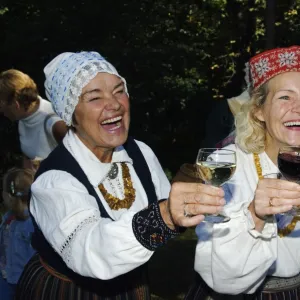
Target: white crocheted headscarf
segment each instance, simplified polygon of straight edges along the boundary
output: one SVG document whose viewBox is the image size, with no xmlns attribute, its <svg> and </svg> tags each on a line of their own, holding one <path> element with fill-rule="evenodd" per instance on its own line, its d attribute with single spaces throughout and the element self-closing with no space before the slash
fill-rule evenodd
<svg viewBox="0 0 300 300">
<path fill-rule="evenodd" d="M 99 73 L 109 73 L 118 76 L 124 83 L 126 93 L 128 94 L 126 82 L 124 78 L 120 76 L 114 66 L 107 61 L 97 52 L 79 52 L 77 53 L 67 52 L 59 55 L 52 60 L 44 69 L 45 77 L 46 75 L 45 86 L 46 96 L 52 103 L 54 111 L 62 118 L 69 127 L 72 123 L 72 116 L 77 105 L 83 88 Z"/>
</svg>

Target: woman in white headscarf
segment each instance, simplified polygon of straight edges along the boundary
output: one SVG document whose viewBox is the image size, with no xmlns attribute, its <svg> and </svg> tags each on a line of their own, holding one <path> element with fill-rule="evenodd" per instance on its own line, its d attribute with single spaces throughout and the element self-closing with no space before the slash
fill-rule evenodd
<svg viewBox="0 0 300 300">
<path fill-rule="evenodd" d="M 146 268 L 146 263 L 157 248 L 165 244 L 180 233 L 180 226 L 193 226 L 202 221 L 204 213 L 214 213 L 222 209 L 224 202 L 222 190 L 195 183 L 175 183 L 170 190 L 170 185 L 155 155 L 147 145 L 128 137 L 130 118 L 128 93 L 125 79 L 118 74 L 115 68 L 100 55 L 94 52 L 82 52 L 78 53 L 64 53 L 58 56 L 45 67 L 46 78 L 45 85 L 47 94 L 53 105 L 55 111 L 71 128 L 63 141 L 41 165 L 31 191 L 30 211 L 34 220 L 35 230 L 33 237 L 33 245 L 38 252 L 26 267 L 18 286 L 16 298 L 21 300 L 86 299 L 150 299 Z M 186 218 L 187 213 L 195 217 Z"/>
</svg>

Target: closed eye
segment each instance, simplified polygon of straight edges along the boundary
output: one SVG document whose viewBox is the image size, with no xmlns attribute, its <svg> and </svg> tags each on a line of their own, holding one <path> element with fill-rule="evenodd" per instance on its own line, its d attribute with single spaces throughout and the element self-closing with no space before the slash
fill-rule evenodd
<svg viewBox="0 0 300 300">
<path fill-rule="evenodd" d="M 124 89 L 116 91 L 116 94 L 123 94 L 124 93 Z"/>
<path fill-rule="evenodd" d="M 89 99 L 88 102 L 91 102 L 102 99 L 99 97 L 94 97 L 96 98 Z"/>
</svg>

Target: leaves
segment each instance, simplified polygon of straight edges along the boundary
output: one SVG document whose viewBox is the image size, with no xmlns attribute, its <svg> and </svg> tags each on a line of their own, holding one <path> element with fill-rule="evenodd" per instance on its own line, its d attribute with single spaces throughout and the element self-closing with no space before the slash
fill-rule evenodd
<svg viewBox="0 0 300 300">
<path fill-rule="evenodd" d="M 265 48 L 265 38 L 266 0 L 204 0 L 200 1 L 158 0 L 96 1 L 90 0 L 74 1 L 60 0 L 58 6 L 56 1 L 23 0 L 7 1 L 0 10 L 0 16 L 2 41 L 0 53 L 5 59 L 1 60 L 1 69 L 18 68 L 31 75 L 38 84 L 41 94 L 44 95 L 43 86 L 44 76 L 42 71 L 45 65 L 58 53 L 66 51 L 93 50 L 98 51 L 111 61 L 127 80 L 131 97 L 132 116 L 131 133 L 151 145 L 164 165 L 173 172 L 184 162 L 193 161 L 197 149 L 204 138 L 207 116 L 220 102 L 239 94 L 244 86 L 244 63 L 253 55 Z M 300 0 L 294 1 L 278 1 L 276 9 L 276 45 L 280 46 L 298 43 Z M 15 140 L 16 130 L 5 132 L 1 129 L 0 134 L 1 141 Z M 164 149 L 173 149 L 172 155 Z M 12 150 L 18 152 L 17 147 Z"/>
<path fill-rule="evenodd" d="M 5 14 L 5 13 L 9 11 L 10 10 L 6 7 L 2 8 L 0 8 L 0 16 Z"/>
</svg>

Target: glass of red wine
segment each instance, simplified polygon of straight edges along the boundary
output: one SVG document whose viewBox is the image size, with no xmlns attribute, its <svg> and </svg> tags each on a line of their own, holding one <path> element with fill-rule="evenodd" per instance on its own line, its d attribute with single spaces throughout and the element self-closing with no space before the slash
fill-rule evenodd
<svg viewBox="0 0 300 300">
<path fill-rule="evenodd" d="M 294 182 L 300 184 L 300 146 L 284 146 L 279 149 L 278 160 L 278 167 L 283 179 Z M 294 206 L 291 210 L 283 214 L 295 216 L 300 216 L 300 206 Z"/>
</svg>

